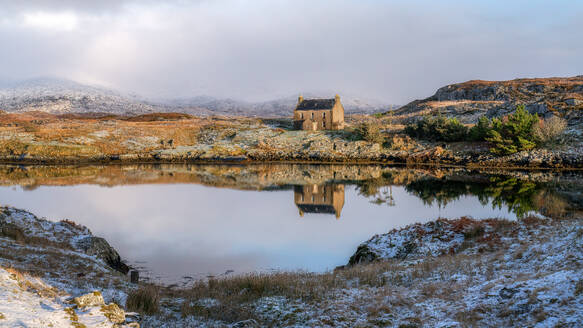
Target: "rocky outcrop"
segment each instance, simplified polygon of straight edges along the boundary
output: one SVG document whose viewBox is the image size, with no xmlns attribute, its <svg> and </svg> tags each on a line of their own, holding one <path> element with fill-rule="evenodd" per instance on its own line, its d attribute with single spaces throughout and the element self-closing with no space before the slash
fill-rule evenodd
<svg viewBox="0 0 583 328">
<path fill-rule="evenodd" d="M 128 274 L 129 268 L 122 260 L 120 256 L 117 252 L 105 239 L 93 236 L 89 230 L 83 226 L 67 220 L 55 222 L 43 218 L 39 218 L 30 212 L 10 207 L 0 207 L 0 237 L 5 237 L 15 241 L 17 243 L 35 246 L 52 247 L 83 252 L 104 262 L 111 268 L 124 274 Z"/>
<path fill-rule="evenodd" d="M 129 271 L 129 267 L 122 261 L 120 256 L 116 250 L 112 247 L 109 244 L 105 239 L 99 237 L 89 236 L 84 238 L 77 241 L 76 246 L 87 254 L 102 259 L 106 263 L 112 268 L 126 275 Z"/>
<path fill-rule="evenodd" d="M 475 123 L 480 116 L 497 117 L 507 115 L 513 112 L 518 104 L 524 104 L 529 111 L 543 117 L 558 115 L 567 119 L 570 125 L 583 125 L 583 76 L 567 78 L 551 78 L 519 79 L 508 81 L 485 81 L 475 80 L 446 86 L 441 88 L 432 96 L 423 100 L 416 100 L 394 111 L 394 119 L 403 122 L 409 122 L 419 119 L 422 115 L 439 113 L 449 117 L 455 117 L 464 123 Z"/>
<path fill-rule="evenodd" d="M 524 225 L 523 221 L 513 222 L 498 219 L 476 220 L 469 218 L 461 218 L 456 220 L 440 219 L 424 224 L 416 224 L 384 234 L 375 236 L 358 247 L 355 254 L 351 256 L 348 265 L 352 265 L 390 259 L 398 260 L 413 259 L 420 259 L 463 252 L 468 253 L 482 252 L 495 249 L 500 246 L 504 238 L 510 235 L 515 236 Z M 529 224 L 538 224 L 538 218 L 527 218 Z"/>
</svg>

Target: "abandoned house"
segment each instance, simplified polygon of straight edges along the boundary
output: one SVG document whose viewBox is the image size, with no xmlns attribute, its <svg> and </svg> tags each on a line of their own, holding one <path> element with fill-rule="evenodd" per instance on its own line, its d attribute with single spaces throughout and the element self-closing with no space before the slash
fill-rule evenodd
<svg viewBox="0 0 583 328">
<path fill-rule="evenodd" d="M 338 220 L 340 217 L 345 200 L 344 185 L 333 185 L 329 184 L 325 185 L 317 185 L 294 186 L 294 201 L 299 210 L 300 217 L 303 217 L 304 213 L 334 214 Z"/>
<path fill-rule="evenodd" d="M 294 111 L 294 116 L 293 120 L 295 129 L 308 130 L 312 131 L 319 130 L 339 130 L 344 128 L 344 109 L 340 101 L 340 96 L 336 95 L 334 99 L 304 99 L 301 95 L 298 99 L 298 103 Z"/>
</svg>

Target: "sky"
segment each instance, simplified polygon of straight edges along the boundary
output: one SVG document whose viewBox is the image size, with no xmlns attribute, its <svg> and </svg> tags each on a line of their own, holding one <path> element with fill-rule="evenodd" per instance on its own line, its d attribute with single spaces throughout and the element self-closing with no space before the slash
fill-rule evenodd
<svg viewBox="0 0 583 328">
<path fill-rule="evenodd" d="M 352 95 L 397 104 L 431 96 L 440 86 L 473 79 L 502 80 L 523 77 L 573 76 L 583 74 L 583 1 L 566 0 L 546 1 L 485 1 L 279 0 L 236 0 L 160 1 L 104 0 L 98 1 L 58 0 L 38 0 L 24 1 L 0 0 L 0 80 L 22 80 L 43 77 L 55 77 L 103 86 L 148 97 L 189 97 L 205 95 L 252 101 L 266 100 L 308 92 Z"/>
</svg>

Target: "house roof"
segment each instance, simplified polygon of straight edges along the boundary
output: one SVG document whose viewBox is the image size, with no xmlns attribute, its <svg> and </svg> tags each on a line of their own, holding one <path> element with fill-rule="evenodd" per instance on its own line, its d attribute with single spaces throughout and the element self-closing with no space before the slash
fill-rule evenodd
<svg viewBox="0 0 583 328">
<path fill-rule="evenodd" d="M 296 110 L 329 110 L 333 108 L 335 104 L 336 100 L 333 98 L 331 99 L 305 99 L 303 100 L 297 105 Z"/>
<path fill-rule="evenodd" d="M 302 211 L 306 213 L 318 213 L 335 214 L 336 212 L 335 208 L 331 205 L 319 204 L 297 204 L 297 207 Z"/>
</svg>

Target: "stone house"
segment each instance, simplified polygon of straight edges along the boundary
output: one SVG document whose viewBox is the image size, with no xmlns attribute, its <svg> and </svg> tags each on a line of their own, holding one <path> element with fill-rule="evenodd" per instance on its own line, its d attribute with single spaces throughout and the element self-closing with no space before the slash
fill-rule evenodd
<svg viewBox="0 0 583 328">
<path fill-rule="evenodd" d="M 337 185 L 328 184 L 324 185 L 317 185 L 294 186 L 294 201 L 299 210 L 299 214 L 303 217 L 304 213 L 334 214 L 338 220 L 340 217 L 345 200 L 345 196 L 344 185 L 337 184 Z"/>
<path fill-rule="evenodd" d="M 332 99 L 304 99 L 301 95 L 298 99 L 298 103 L 294 111 L 293 123 L 296 130 L 307 130 L 311 131 L 320 130 L 340 130 L 344 128 L 344 109 L 341 103 L 339 94 Z"/>
</svg>

